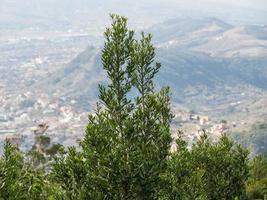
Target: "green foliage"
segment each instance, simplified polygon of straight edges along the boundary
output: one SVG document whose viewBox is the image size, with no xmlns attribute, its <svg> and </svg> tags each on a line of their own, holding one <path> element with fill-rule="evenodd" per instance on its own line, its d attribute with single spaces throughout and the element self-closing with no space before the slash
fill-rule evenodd
<svg viewBox="0 0 267 200">
<path fill-rule="evenodd" d="M 247 185 L 247 195 L 249 199 L 266 199 L 267 195 L 267 162 L 266 158 L 263 157 L 265 156 L 257 156 L 251 161 L 250 166 L 251 164 L 250 177 L 250 178 Z"/>
<path fill-rule="evenodd" d="M 60 144 L 51 144 L 51 140 L 50 137 L 43 135 L 39 136 L 36 136 L 35 138 L 35 142 L 31 149 L 27 154 L 28 161 L 30 165 L 32 165 L 36 168 L 40 169 L 44 169 L 51 166 L 49 166 L 49 161 L 53 160 L 53 159 L 58 152 L 62 147 L 62 145 Z"/>
<path fill-rule="evenodd" d="M 67 154 L 63 151 L 61 150 L 59 155 L 56 157 L 55 162 L 53 165 L 53 170 L 52 179 L 56 182 L 61 186 L 61 191 L 62 191 L 60 195 L 62 199 L 68 199 L 72 200 L 79 199 L 85 199 L 85 197 L 87 193 L 93 191 L 89 188 L 85 188 L 89 185 L 86 185 L 90 179 L 88 181 L 87 173 L 87 169 L 85 164 L 84 159 L 81 153 L 77 152 L 75 148 L 71 147 L 70 149 L 69 147 Z M 90 193 L 89 193 L 87 197 L 89 197 Z"/>
<path fill-rule="evenodd" d="M 191 199 L 200 199 L 198 200 L 206 199 L 205 186 L 202 181 L 205 171 L 199 167 L 195 156 L 192 151 L 188 149 L 187 142 L 182 139 L 182 135 L 180 131 L 179 137 L 176 141 L 177 147 L 177 151 L 171 155 L 168 161 L 168 167 L 166 172 L 162 174 L 162 188 L 161 199 L 171 200 L 182 199 L 188 200 Z"/>
<path fill-rule="evenodd" d="M 55 155 L 59 152 L 61 148 L 63 148 L 61 144 L 54 144 L 49 148 L 45 149 L 46 156 L 47 155 L 48 155 L 53 158 L 54 158 Z"/>
<path fill-rule="evenodd" d="M 46 148 L 50 145 L 51 140 L 50 137 L 42 135 L 41 136 L 37 138 L 37 140 L 41 147 Z"/>
<path fill-rule="evenodd" d="M 260 156 L 257 156 L 252 160 L 251 165 L 250 179 L 256 181 L 261 179 L 265 177 L 267 177 L 267 162 L 266 158 L 262 157 L 264 156 L 258 155 Z"/>
<path fill-rule="evenodd" d="M 238 145 L 234 145 L 226 136 L 220 138 L 219 142 L 211 146 L 210 143 L 205 137 L 200 140 L 193 149 L 192 151 L 195 151 L 195 156 L 197 157 L 197 161 L 200 165 L 205 171 L 203 178 L 204 182 L 205 182 L 208 199 L 233 199 L 238 196 L 240 200 L 245 198 L 245 186 L 248 176 L 249 171 L 247 163 L 248 163 L 248 152 Z"/>
<path fill-rule="evenodd" d="M 155 50 L 151 43 L 151 35 L 142 34 L 140 41 L 134 39 L 134 32 L 127 29 L 125 18 L 114 15 L 112 15 L 112 27 L 105 32 L 106 41 L 102 53 L 102 63 L 110 82 L 107 86 L 99 85 L 99 93 L 100 102 L 94 115 L 90 115 L 85 137 L 82 143 L 82 149 L 81 154 L 70 148 L 66 157 L 61 157 L 54 169 L 54 174 L 67 173 L 64 176 L 67 180 L 59 178 L 63 176 L 57 176 L 64 184 L 65 192 L 70 199 L 79 196 L 80 199 L 145 199 L 157 199 L 157 192 L 159 188 L 160 176 L 161 172 L 165 170 L 168 156 L 171 139 L 170 129 L 169 125 L 172 117 L 170 110 L 169 88 L 164 88 L 157 93 L 154 89 L 153 79 L 161 64 L 154 63 Z M 80 186 L 77 188 L 72 186 L 74 185 Z M 74 194 L 68 194 L 70 190 Z M 90 192 L 84 192 L 85 189 Z"/>
<path fill-rule="evenodd" d="M 20 190 L 22 190 L 22 186 L 20 184 L 19 178 L 21 177 L 23 168 L 23 160 L 22 156 L 17 150 L 15 147 L 13 147 L 9 141 L 6 141 L 6 142 L 4 146 L 4 153 L 1 159 L 0 164 L 0 186 L 1 184 L 0 191 L 0 197 L 3 199 L 16 199 L 19 195 L 20 197 Z"/>
<path fill-rule="evenodd" d="M 37 171 L 33 169 L 24 162 L 23 155 L 7 140 L 4 147 L 4 153 L 0 161 L 0 199 L 7 200 L 26 200 L 30 199 L 37 200 L 42 200 L 47 199 L 52 194 L 49 194 L 50 188 L 51 185 L 46 180 L 45 175 L 42 171 Z"/>
<path fill-rule="evenodd" d="M 248 163 L 248 152 L 240 147 L 235 145 L 224 135 L 216 144 L 209 141 L 205 133 L 189 151 L 186 142 L 181 139 L 181 136 L 177 141 L 177 152 L 170 156 L 168 172 L 163 176 L 164 184 L 169 186 L 165 188 L 164 195 L 166 199 L 220 199 L 235 199 L 237 196 L 240 200 L 245 198 L 245 186 L 249 171 L 247 163 Z"/>
<path fill-rule="evenodd" d="M 155 90 L 153 79 L 160 69 L 160 64 L 154 61 L 155 49 L 151 43 L 152 37 L 143 33 L 138 41 L 134 36 L 134 32 L 127 29 L 127 20 L 123 17 L 112 15 L 112 25 L 105 32 L 106 39 L 102 53 L 102 63 L 109 80 L 108 85 L 99 85 L 99 103 L 94 114 L 90 114 L 85 136 L 81 143 L 80 148 L 70 147 L 65 151 L 58 143 L 51 146 L 49 137 L 43 136 L 38 136 L 32 150 L 24 157 L 10 142 L 6 142 L 3 155 L 0 160 L 0 199 L 9 200 L 86 200 L 90 199 L 123 200 L 151 200 L 155 199 L 170 200 L 190 200 L 245 199 L 245 188 L 248 175 L 248 152 L 224 136 L 216 143 L 209 141 L 205 133 L 190 149 L 180 133 L 176 142 L 177 146 L 177 152 L 170 154 L 171 135 L 170 124 L 173 117 L 170 110 L 170 92 L 168 87 L 159 90 Z M 248 185 L 248 192 L 251 197 L 262 195 L 265 187 L 266 170 L 264 162 L 256 160 L 252 164 L 251 179 Z"/>
</svg>

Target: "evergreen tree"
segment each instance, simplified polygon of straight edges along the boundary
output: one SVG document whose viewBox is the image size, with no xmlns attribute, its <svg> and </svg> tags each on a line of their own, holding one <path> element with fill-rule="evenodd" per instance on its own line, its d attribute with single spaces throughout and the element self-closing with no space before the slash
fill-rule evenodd
<svg viewBox="0 0 267 200">
<path fill-rule="evenodd" d="M 84 195 L 84 199 L 157 199 L 157 192 L 160 180 L 160 174 L 165 170 L 171 137 L 169 124 L 171 120 L 169 91 L 168 87 L 156 92 L 154 86 L 153 79 L 160 67 L 160 63 L 154 63 L 155 50 L 151 43 L 151 35 L 142 34 L 139 42 L 134 37 L 134 32 L 127 29 L 126 18 L 115 15 L 112 15 L 112 26 L 106 30 L 105 35 L 106 40 L 102 53 L 102 61 L 103 67 L 106 71 L 110 83 L 106 86 L 102 85 L 99 86 L 99 93 L 100 103 L 98 103 L 96 113 L 89 116 L 89 123 L 86 129 L 86 134 L 82 144 L 81 158 L 74 165 L 83 162 L 85 167 L 77 171 L 70 165 L 68 169 L 72 169 L 74 183 L 80 185 L 77 190 L 91 191 Z M 70 154 L 74 153 L 70 150 L 66 158 L 55 166 L 55 174 L 66 171 L 63 166 L 68 164 L 65 160 L 74 159 L 77 157 Z M 81 192 L 76 190 L 77 188 L 73 187 L 70 189 L 74 192 L 74 196 Z M 62 180 L 67 187 L 68 181 Z M 79 182 L 83 179 L 83 183 Z"/>
</svg>

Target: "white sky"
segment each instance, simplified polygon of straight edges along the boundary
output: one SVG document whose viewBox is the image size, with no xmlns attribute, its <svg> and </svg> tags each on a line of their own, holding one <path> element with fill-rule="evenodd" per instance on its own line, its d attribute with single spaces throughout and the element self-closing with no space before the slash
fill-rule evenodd
<svg viewBox="0 0 267 200">
<path fill-rule="evenodd" d="M 253 8 L 264 10 L 267 10 L 267 0 L 169 0 L 174 3 L 178 3 L 201 4 L 209 3 L 216 4 L 224 4 L 228 5 L 244 7 Z M 168 0 L 165 1 L 168 2 Z"/>
<path fill-rule="evenodd" d="M 247 7 L 260 9 L 265 10 L 267 10 L 267 0 L 203 0 L 207 2 L 218 3 L 224 3 L 232 5 L 242 6 Z M 204 1 L 202 0 L 195 0 L 198 1 Z"/>
</svg>

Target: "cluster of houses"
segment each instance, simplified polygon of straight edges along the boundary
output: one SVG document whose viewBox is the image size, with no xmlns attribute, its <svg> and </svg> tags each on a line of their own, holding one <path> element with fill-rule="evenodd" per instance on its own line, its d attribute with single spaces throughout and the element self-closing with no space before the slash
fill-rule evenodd
<svg viewBox="0 0 267 200">
<path fill-rule="evenodd" d="M 19 146 L 31 146 L 34 139 L 34 134 L 38 134 L 39 131 L 43 132 L 42 128 L 46 129 L 46 133 L 57 143 L 64 143 L 71 144 L 75 140 L 81 137 L 84 133 L 84 128 L 88 119 L 88 112 L 79 112 L 74 108 L 75 100 L 69 100 L 65 98 L 50 97 L 44 94 L 37 96 L 31 92 L 27 92 L 16 96 L 8 95 L 0 95 L 0 101 L 1 105 L 0 110 L 0 144 L 3 144 L 4 139 L 9 139 Z"/>
<path fill-rule="evenodd" d="M 193 141 L 194 139 L 199 137 L 202 133 L 204 130 L 210 135 L 215 138 L 220 136 L 228 131 L 230 127 L 227 121 L 221 120 L 223 121 L 215 121 L 211 120 L 209 116 L 205 115 L 202 115 L 184 111 L 185 110 L 177 110 L 176 113 L 174 120 L 174 127 L 175 129 L 179 129 L 185 132 L 188 139 Z"/>
<path fill-rule="evenodd" d="M 88 112 L 78 112 L 74 106 L 76 101 L 72 99 L 61 98 L 56 96 L 52 97 L 42 94 L 37 96 L 31 92 L 27 92 L 16 96 L 0 96 L 0 101 L 1 105 L 0 112 L 0 141 L 4 141 L 6 138 L 18 145 L 31 146 L 35 135 L 46 133 L 52 140 L 52 142 L 58 143 L 62 143 L 66 145 L 72 145 L 74 141 L 80 139 L 84 133 L 84 129 L 88 119 Z M 218 137 L 229 130 L 229 126 L 226 121 L 217 122 L 212 120 L 206 115 L 197 114 L 193 112 L 189 112 L 181 110 L 176 110 L 173 126 L 176 129 L 183 130 L 188 140 L 192 142 L 201 135 L 203 130 L 206 130 L 211 136 Z M 172 146 L 172 150 L 176 149 Z"/>
</svg>

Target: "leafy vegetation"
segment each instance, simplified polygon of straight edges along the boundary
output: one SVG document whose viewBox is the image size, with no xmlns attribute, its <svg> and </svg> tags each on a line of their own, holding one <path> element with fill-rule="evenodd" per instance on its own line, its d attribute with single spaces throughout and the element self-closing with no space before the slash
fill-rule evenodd
<svg viewBox="0 0 267 200">
<path fill-rule="evenodd" d="M 151 42 L 151 35 L 142 33 L 140 41 L 134 38 L 134 32 L 127 29 L 127 20 L 123 17 L 112 15 L 112 25 L 105 33 L 106 41 L 102 53 L 102 63 L 109 80 L 108 85 L 99 85 L 99 97 L 100 101 L 94 114 L 89 115 L 89 122 L 86 128 L 86 132 L 79 149 L 72 147 L 65 150 L 58 146 L 49 148 L 50 140 L 46 137 L 40 137 L 30 153 L 25 156 L 7 140 L 4 149 L 4 153 L 0 160 L 0 199 L 11 200 L 38 199 L 60 200 L 117 199 L 125 200 L 152 199 L 189 199 L 209 200 L 218 199 L 246 199 L 246 183 L 248 187 L 248 197 L 252 199 L 255 197 L 260 198 L 265 194 L 262 190 L 263 179 L 258 179 L 265 176 L 265 162 L 256 160 L 252 162 L 251 176 L 249 181 L 248 151 L 235 144 L 228 138 L 224 136 L 216 143 L 211 142 L 205 133 L 191 148 L 182 137 L 181 132 L 176 142 L 176 152 L 171 152 L 172 139 L 170 125 L 171 119 L 169 87 L 161 88 L 158 92 L 154 87 L 154 78 L 160 68 L 160 64 L 154 61 L 155 50 Z M 47 158 L 50 151 L 51 155 Z M 53 161 L 51 159 L 56 155 Z"/>
<path fill-rule="evenodd" d="M 7 200 L 19 200 L 34 199 L 36 200 L 49 199 L 50 194 L 49 193 L 53 194 L 53 183 L 48 182 L 47 174 L 43 171 L 35 168 L 27 163 L 23 156 L 11 143 L 7 141 L 4 147 L 4 153 L 1 158 L 0 163 L 0 199 Z"/>
<path fill-rule="evenodd" d="M 245 186 L 249 171 L 247 164 L 248 160 L 247 156 L 248 152 L 239 146 L 236 145 L 225 136 L 221 137 L 219 141 L 214 144 L 210 142 L 206 134 L 204 133 L 194 146 L 189 150 L 186 142 L 179 137 L 177 141 L 177 151 L 173 154 L 171 156 L 169 160 L 167 173 L 164 174 L 165 185 L 170 186 L 164 192 L 168 199 L 234 199 L 237 197 L 240 199 L 245 199 L 246 193 Z"/>
<path fill-rule="evenodd" d="M 266 199 L 267 197 L 267 158 L 262 155 L 258 155 L 260 156 L 256 156 L 252 161 L 250 165 L 251 165 L 250 177 L 248 182 L 247 191 L 249 200 L 250 199 Z"/>
</svg>

